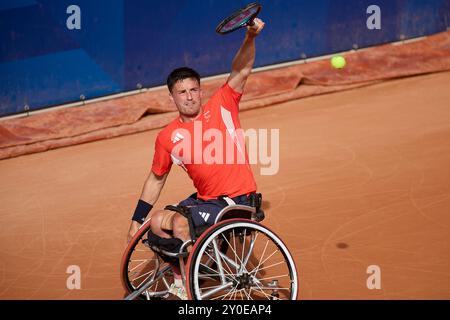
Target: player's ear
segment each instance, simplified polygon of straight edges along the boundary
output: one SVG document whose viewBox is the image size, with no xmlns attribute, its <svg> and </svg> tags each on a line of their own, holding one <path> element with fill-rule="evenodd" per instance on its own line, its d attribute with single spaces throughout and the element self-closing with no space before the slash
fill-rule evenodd
<svg viewBox="0 0 450 320">
<path fill-rule="evenodd" d="M 173 96 L 171 92 L 169 92 L 169 98 L 173 103 L 174 101 L 174 100 Z"/>
</svg>

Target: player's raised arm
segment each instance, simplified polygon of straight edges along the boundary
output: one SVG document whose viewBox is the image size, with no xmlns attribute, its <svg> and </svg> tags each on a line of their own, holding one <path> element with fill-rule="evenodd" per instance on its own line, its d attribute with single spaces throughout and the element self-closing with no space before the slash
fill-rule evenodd
<svg viewBox="0 0 450 320">
<path fill-rule="evenodd" d="M 241 46 L 233 60 L 231 73 L 227 81 L 230 87 L 236 91 L 242 93 L 248 77 L 251 73 L 255 59 L 255 38 L 261 31 L 264 27 L 265 23 L 259 18 L 255 18 L 253 26 L 248 26 L 245 38 Z"/>
</svg>

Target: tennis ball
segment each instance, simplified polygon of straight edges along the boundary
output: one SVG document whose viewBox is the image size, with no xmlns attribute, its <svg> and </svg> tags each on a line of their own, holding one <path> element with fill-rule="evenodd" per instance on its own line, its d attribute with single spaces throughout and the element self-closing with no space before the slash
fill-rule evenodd
<svg viewBox="0 0 450 320">
<path fill-rule="evenodd" d="M 346 63 L 346 61 L 344 57 L 342 56 L 335 56 L 331 58 L 331 66 L 336 69 L 341 69 L 345 67 Z"/>
</svg>

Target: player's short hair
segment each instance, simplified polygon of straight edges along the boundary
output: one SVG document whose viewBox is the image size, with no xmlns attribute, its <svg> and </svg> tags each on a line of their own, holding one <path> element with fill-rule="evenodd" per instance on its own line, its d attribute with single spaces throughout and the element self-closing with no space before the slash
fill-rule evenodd
<svg viewBox="0 0 450 320">
<path fill-rule="evenodd" d="M 174 70 L 170 73 L 167 79 L 167 86 L 170 92 L 172 92 L 172 89 L 175 84 L 176 83 L 181 80 L 183 80 L 189 78 L 193 78 L 197 80 L 200 85 L 200 75 L 194 70 L 190 68 L 186 67 L 182 67 Z"/>
</svg>

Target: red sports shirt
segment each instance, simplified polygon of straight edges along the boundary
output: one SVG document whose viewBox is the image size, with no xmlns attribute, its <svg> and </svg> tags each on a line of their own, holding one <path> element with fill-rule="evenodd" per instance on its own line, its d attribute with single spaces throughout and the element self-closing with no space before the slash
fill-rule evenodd
<svg viewBox="0 0 450 320">
<path fill-rule="evenodd" d="M 218 89 L 203 108 L 203 112 L 199 115 L 195 121 L 184 123 L 179 116 L 170 123 L 158 134 L 155 144 L 155 151 L 152 168 L 153 173 L 160 176 L 169 172 L 173 163 L 180 165 L 188 174 L 193 181 L 199 198 L 206 200 L 223 195 L 232 197 L 256 191 L 256 184 L 249 163 L 240 122 L 238 116 L 239 104 L 242 94 L 235 91 L 227 84 Z"/>
</svg>

